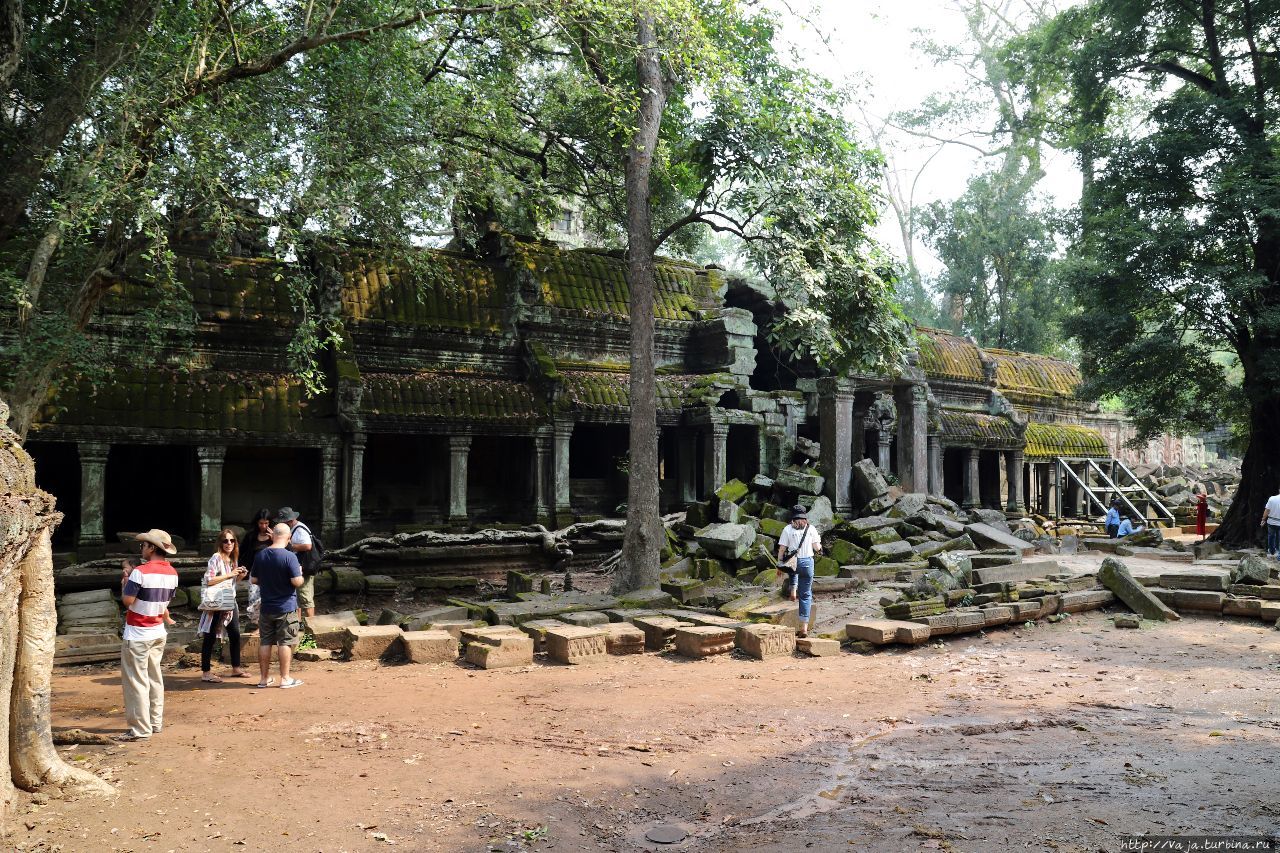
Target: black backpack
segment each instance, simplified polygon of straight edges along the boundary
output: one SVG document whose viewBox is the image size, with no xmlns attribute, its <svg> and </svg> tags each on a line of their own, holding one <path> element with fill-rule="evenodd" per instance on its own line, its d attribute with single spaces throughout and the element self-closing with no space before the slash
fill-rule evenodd
<svg viewBox="0 0 1280 853">
<path fill-rule="evenodd" d="M 310 537 L 312 546 L 309 551 L 298 554 L 299 560 L 304 577 L 314 577 L 322 567 L 325 549 L 320 537 L 313 533 L 307 525 L 298 521 L 298 526 L 305 530 Z"/>
</svg>

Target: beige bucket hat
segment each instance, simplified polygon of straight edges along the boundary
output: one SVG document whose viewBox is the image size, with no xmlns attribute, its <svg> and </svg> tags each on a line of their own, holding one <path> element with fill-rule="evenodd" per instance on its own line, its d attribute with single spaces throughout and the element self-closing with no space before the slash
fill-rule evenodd
<svg viewBox="0 0 1280 853">
<path fill-rule="evenodd" d="M 174 555 L 177 553 L 177 549 L 173 544 L 170 535 L 165 531 L 153 528 L 146 532 L 137 534 L 135 540 L 148 543 L 160 549 L 167 554 Z"/>
</svg>

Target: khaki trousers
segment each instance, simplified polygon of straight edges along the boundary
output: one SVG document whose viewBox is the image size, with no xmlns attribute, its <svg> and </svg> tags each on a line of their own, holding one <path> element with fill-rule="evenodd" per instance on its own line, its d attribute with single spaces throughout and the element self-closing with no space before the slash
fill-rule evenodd
<svg viewBox="0 0 1280 853">
<path fill-rule="evenodd" d="M 146 737 L 161 730 L 163 723 L 164 686 L 161 664 L 167 638 L 163 637 L 147 641 L 123 641 L 121 653 L 121 675 L 124 698 L 124 708 L 130 735 L 137 737 Z"/>
</svg>

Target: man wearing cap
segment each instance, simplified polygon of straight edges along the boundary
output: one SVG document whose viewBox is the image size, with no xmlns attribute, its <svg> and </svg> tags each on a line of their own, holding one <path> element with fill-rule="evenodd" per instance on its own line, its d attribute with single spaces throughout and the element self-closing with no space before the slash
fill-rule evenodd
<svg viewBox="0 0 1280 853">
<path fill-rule="evenodd" d="M 821 551 L 820 533 L 809 526 L 806 507 L 797 504 L 792 510 L 791 524 L 784 529 L 778 541 L 778 563 L 782 564 L 792 557 L 796 556 L 796 564 L 790 587 L 790 596 L 793 601 L 798 601 L 799 625 L 797 636 L 806 637 L 812 604 L 812 586 L 814 575 L 814 554 Z"/>
<path fill-rule="evenodd" d="M 299 521 L 299 513 L 286 505 L 278 510 L 276 522 L 288 524 L 291 532 L 288 549 L 296 554 L 304 554 L 312 550 L 313 545 L 309 528 Z M 298 604 L 307 618 L 315 617 L 315 583 L 314 574 L 305 574 L 303 584 L 297 591 Z M 299 557 L 300 563 L 306 564 L 307 557 Z"/>
<path fill-rule="evenodd" d="M 164 687 L 161 662 L 167 637 L 165 624 L 169 606 L 178 585 L 178 575 L 165 556 L 178 553 L 168 533 L 157 528 L 135 536 L 140 545 L 142 563 L 133 569 L 122 572 L 122 602 L 127 609 L 121 655 L 121 675 L 128 732 L 120 740 L 141 740 L 161 732 L 163 721 Z"/>
</svg>

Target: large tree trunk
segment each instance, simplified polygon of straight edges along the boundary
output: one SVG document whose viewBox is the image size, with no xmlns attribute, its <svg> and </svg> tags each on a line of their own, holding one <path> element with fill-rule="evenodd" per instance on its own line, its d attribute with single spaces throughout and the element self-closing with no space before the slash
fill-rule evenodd
<svg viewBox="0 0 1280 853">
<path fill-rule="evenodd" d="M 637 81 L 640 92 L 636 131 L 627 152 L 625 175 L 628 238 L 627 279 L 630 295 L 631 358 L 630 363 L 630 449 L 627 524 L 615 588 L 619 591 L 655 586 L 658 582 L 663 534 L 659 511 L 659 469 L 656 383 L 653 344 L 654 329 L 655 253 L 650 203 L 650 173 L 666 100 L 651 12 L 642 12 L 637 21 Z"/>
<path fill-rule="evenodd" d="M 1280 397 L 1275 396 L 1274 388 L 1269 393 L 1255 397 L 1250 409 L 1250 437 L 1241 468 L 1241 481 L 1231 505 L 1212 538 L 1231 545 L 1251 545 L 1263 543 L 1264 532 L 1259 524 L 1267 499 L 1280 491 L 1280 446 L 1275 439 L 1280 433 Z"/>
<path fill-rule="evenodd" d="M 51 679 L 56 630 L 56 618 L 50 536 L 62 516 L 54 510 L 53 497 L 35 488 L 33 461 L 16 443 L 16 437 L 1 425 L 8 415 L 7 407 L 0 401 L 0 553 L 0 766 L 10 769 L 0 775 L 0 837 L 4 836 L 4 819 L 14 799 L 15 786 L 30 791 L 50 787 L 109 794 L 113 788 L 97 776 L 64 763 L 53 747 L 51 732 Z"/>
</svg>

